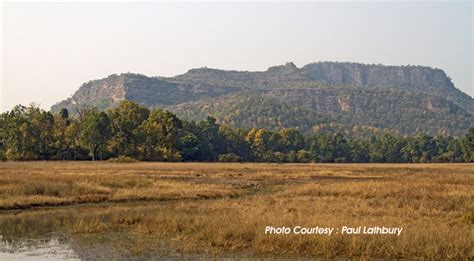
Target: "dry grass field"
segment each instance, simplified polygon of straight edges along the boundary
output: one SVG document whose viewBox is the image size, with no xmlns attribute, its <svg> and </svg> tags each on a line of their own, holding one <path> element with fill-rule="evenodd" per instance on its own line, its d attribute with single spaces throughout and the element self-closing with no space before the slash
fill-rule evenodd
<svg viewBox="0 0 474 261">
<path fill-rule="evenodd" d="M 132 163 L 128 164 L 63 162 L 0 162 L 0 232 L 4 240 L 21 233 L 40 234 L 58 227 L 65 228 L 72 237 L 120 232 L 127 236 L 117 248 L 133 256 L 146 256 L 156 249 L 158 242 L 167 242 L 174 251 L 212 255 L 248 253 L 255 257 L 373 257 L 443 259 L 474 259 L 474 164 L 236 164 L 176 163 Z M 352 235 L 334 234 L 330 236 L 320 235 L 265 235 L 265 227 L 270 225 L 292 227 L 297 225 L 311 227 L 372 226 L 403 227 L 402 235 Z M 56 217 L 45 222 L 45 215 Z"/>
</svg>

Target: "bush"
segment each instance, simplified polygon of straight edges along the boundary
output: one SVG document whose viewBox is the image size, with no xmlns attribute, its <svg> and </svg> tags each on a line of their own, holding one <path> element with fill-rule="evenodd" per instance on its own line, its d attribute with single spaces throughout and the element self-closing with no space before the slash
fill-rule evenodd
<svg viewBox="0 0 474 261">
<path fill-rule="evenodd" d="M 107 160 L 108 162 L 117 163 L 130 163 L 137 162 L 137 160 L 133 158 L 125 156 L 121 156 L 123 155 L 116 157 L 115 158 L 111 158 Z"/>
<path fill-rule="evenodd" d="M 298 161 L 299 162 L 303 163 L 307 163 L 311 161 L 311 153 L 305 150 L 299 150 L 296 154 Z"/>
<path fill-rule="evenodd" d="M 225 154 L 222 154 L 218 156 L 218 161 L 221 162 L 237 162 L 241 161 L 241 158 L 239 156 L 234 153 L 229 153 Z"/>
<path fill-rule="evenodd" d="M 335 159 L 335 163 L 347 163 L 347 161 L 345 157 L 339 157 Z"/>
<path fill-rule="evenodd" d="M 182 161 L 182 157 L 180 152 L 174 152 L 164 151 L 162 152 L 163 158 L 163 160 L 167 162 L 180 162 Z"/>
<path fill-rule="evenodd" d="M 297 154 L 296 152 L 292 150 L 293 151 L 290 151 L 287 155 L 287 157 L 288 161 L 294 163 L 294 162 L 298 162 Z"/>
</svg>

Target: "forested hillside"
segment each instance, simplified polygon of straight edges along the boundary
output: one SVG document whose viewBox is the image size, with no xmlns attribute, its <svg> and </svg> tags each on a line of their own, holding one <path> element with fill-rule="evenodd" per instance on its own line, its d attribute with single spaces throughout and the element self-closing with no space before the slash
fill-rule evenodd
<svg viewBox="0 0 474 261">
<path fill-rule="evenodd" d="M 56 112 L 63 108 L 67 108 L 71 114 L 76 114 L 80 109 L 97 107 L 100 111 L 116 107 L 121 100 L 130 100 L 150 108 L 158 107 L 167 108 L 187 120 L 202 120 L 209 116 L 215 117 L 218 122 L 234 127 L 249 128 L 264 128 L 275 131 L 285 128 L 295 128 L 306 134 L 311 134 L 314 130 L 334 126 L 339 128 L 364 130 L 355 136 L 368 136 L 386 131 L 410 135 L 421 133 L 461 136 L 474 124 L 474 99 L 456 89 L 450 79 L 442 70 L 419 66 L 389 66 L 348 63 L 321 62 L 309 64 L 299 68 L 292 63 L 272 67 L 262 72 L 228 71 L 208 68 L 192 69 L 184 74 L 169 78 L 159 77 L 149 77 L 137 74 L 112 75 L 104 79 L 91 81 L 82 85 L 72 97 L 53 106 L 51 110 Z"/>
<path fill-rule="evenodd" d="M 216 117 L 221 123 L 237 127 L 248 128 L 268 128 L 274 130 L 278 130 L 295 127 L 305 134 L 309 134 L 322 123 L 326 124 L 337 123 L 350 128 L 354 126 L 371 126 L 377 129 L 388 129 L 396 132 L 413 134 L 419 132 L 435 133 L 446 135 L 462 135 L 463 131 L 474 125 L 474 117 L 455 104 L 437 96 L 401 91 L 390 91 L 378 89 L 369 90 L 337 88 L 339 89 L 304 89 L 294 90 L 282 89 L 244 93 L 239 93 L 206 100 L 181 104 L 169 108 L 174 112 L 185 119 L 202 120 L 208 115 Z"/>
</svg>

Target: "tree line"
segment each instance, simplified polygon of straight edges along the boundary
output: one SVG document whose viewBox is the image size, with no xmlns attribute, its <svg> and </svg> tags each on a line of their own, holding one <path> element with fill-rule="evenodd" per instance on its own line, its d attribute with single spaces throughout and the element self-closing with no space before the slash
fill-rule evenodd
<svg viewBox="0 0 474 261">
<path fill-rule="evenodd" d="M 463 137 L 439 136 L 435 137 L 421 133 L 411 136 L 386 133 L 368 138 L 348 138 L 342 132 L 326 133 L 315 133 L 304 136 L 295 128 L 286 128 L 278 132 L 253 128 L 249 130 L 218 124 L 214 118 L 210 117 L 199 122 L 182 120 L 169 111 L 157 108 L 151 110 L 130 101 L 122 101 L 117 107 L 104 112 L 93 109 L 79 110 L 75 116 L 70 116 L 68 110 L 63 109 L 56 113 L 47 112 L 34 105 L 26 106 L 18 105 L 11 110 L 0 115 L 0 160 L 103 160 L 120 157 L 127 157 L 144 161 L 172 161 L 235 162 L 239 161 L 262 162 L 352 162 L 356 163 L 375 162 L 400 163 L 445 162 L 474 162 L 474 127 Z"/>
</svg>

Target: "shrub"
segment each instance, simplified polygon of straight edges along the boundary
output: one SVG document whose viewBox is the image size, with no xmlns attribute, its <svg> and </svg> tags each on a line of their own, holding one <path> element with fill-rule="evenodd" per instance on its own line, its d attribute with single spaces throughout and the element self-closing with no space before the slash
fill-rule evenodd
<svg viewBox="0 0 474 261">
<path fill-rule="evenodd" d="M 345 157 L 339 157 L 335 159 L 335 163 L 347 163 L 347 161 Z"/>
<path fill-rule="evenodd" d="M 299 150 L 296 154 L 296 156 L 299 162 L 303 163 L 307 163 L 311 161 L 311 156 L 310 152 L 309 152 L 305 150 Z"/>
<path fill-rule="evenodd" d="M 294 162 L 298 162 L 297 154 L 296 152 L 292 150 L 293 151 L 290 151 L 287 155 L 287 157 L 288 161 L 293 163 Z"/>
<path fill-rule="evenodd" d="M 180 152 L 175 152 L 163 151 L 163 160 L 167 162 L 180 162 L 182 161 L 182 157 Z"/>
<path fill-rule="evenodd" d="M 226 154 L 222 154 L 218 156 L 218 161 L 221 162 L 236 162 L 241 161 L 241 158 L 237 155 L 234 153 L 228 153 Z"/>
<path fill-rule="evenodd" d="M 120 156 L 113 158 L 108 159 L 108 162 L 117 163 L 130 163 L 137 162 L 137 160 L 133 158 L 125 156 L 120 155 Z"/>
</svg>

